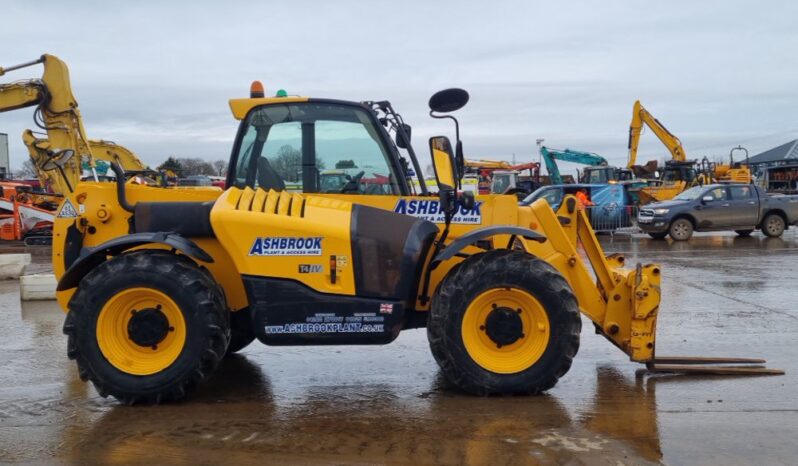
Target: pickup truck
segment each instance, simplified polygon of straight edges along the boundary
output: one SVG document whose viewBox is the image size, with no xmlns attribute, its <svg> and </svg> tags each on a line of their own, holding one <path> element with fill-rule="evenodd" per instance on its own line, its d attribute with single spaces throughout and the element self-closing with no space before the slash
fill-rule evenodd
<svg viewBox="0 0 798 466">
<path fill-rule="evenodd" d="M 674 241 L 684 241 L 689 239 L 695 231 L 715 231 L 732 230 L 741 236 L 749 236 L 755 229 L 759 229 L 768 237 L 779 237 L 791 225 L 798 224 L 798 195 L 769 195 L 760 188 L 749 184 L 713 184 L 690 188 L 670 200 L 648 204 L 641 207 L 638 214 L 638 226 L 652 238 L 663 239 L 669 234 Z"/>
</svg>

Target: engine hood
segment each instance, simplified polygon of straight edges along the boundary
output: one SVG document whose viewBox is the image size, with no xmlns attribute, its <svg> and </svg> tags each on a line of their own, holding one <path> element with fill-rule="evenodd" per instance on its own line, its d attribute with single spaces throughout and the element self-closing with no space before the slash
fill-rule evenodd
<svg viewBox="0 0 798 466">
<path fill-rule="evenodd" d="M 691 201 L 673 200 L 669 200 L 667 201 L 663 201 L 647 204 L 641 207 L 643 209 L 654 209 L 665 208 L 669 209 L 679 207 L 685 205 Z"/>
</svg>

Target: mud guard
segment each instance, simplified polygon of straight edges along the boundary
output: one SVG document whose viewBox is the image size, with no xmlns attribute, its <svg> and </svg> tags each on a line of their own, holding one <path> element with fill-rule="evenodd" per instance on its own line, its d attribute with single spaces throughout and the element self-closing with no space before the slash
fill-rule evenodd
<svg viewBox="0 0 798 466">
<path fill-rule="evenodd" d="M 534 230 L 516 226 L 488 226 L 471 231 L 458 238 L 448 245 L 433 259 L 433 263 L 438 263 L 449 259 L 453 257 L 466 247 L 475 243 L 480 240 L 493 236 L 502 235 L 521 236 L 530 241 L 545 242 L 547 238 Z"/>
<path fill-rule="evenodd" d="M 175 233 L 163 232 L 149 232 L 145 233 L 135 233 L 116 238 L 92 248 L 83 248 L 79 256 L 71 265 L 58 282 L 57 291 L 63 291 L 76 287 L 84 276 L 91 270 L 107 260 L 107 256 L 114 256 L 132 248 L 148 244 L 159 244 L 168 246 L 197 260 L 208 263 L 214 263 L 213 258 L 206 252 L 192 241 Z"/>
</svg>

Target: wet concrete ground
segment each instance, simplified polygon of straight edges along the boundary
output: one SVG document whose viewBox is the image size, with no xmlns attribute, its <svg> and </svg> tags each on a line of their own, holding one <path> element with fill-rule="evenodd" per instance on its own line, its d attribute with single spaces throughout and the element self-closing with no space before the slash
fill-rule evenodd
<svg viewBox="0 0 798 466">
<path fill-rule="evenodd" d="M 647 375 L 584 323 L 581 348 L 569 373 L 545 397 L 474 398 L 447 388 L 428 349 L 424 329 L 405 332 L 391 345 L 375 347 L 268 347 L 255 343 L 236 357 L 227 359 L 214 377 L 184 403 L 154 407 L 126 407 L 98 396 L 92 387 L 79 380 L 74 364 L 65 357 L 65 339 L 61 332 L 63 317 L 54 302 L 19 304 L 18 282 L 0 282 L 0 463 L 113 464 L 487 464 L 494 465 L 543 464 L 795 464 L 798 453 L 798 288 L 798 237 L 793 229 L 783 239 L 739 238 L 728 235 L 699 235 L 686 244 L 650 240 L 646 237 L 602 237 L 607 252 L 626 252 L 628 261 L 659 262 L 663 267 L 663 299 L 658 328 L 658 354 L 767 357 L 771 366 L 787 370 L 786 376 L 748 378 Z"/>
</svg>

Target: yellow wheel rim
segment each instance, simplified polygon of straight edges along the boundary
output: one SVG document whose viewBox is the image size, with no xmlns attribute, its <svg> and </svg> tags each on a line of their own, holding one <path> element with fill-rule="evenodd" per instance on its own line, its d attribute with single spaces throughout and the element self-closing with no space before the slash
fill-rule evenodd
<svg viewBox="0 0 798 466">
<path fill-rule="evenodd" d="M 178 358 L 185 344 L 186 338 L 186 324 L 180 309 L 172 299 L 160 291 L 150 288 L 137 287 L 124 290 L 111 297 L 101 310 L 97 320 L 96 333 L 99 348 L 106 359 L 119 370 L 132 375 L 151 375 L 166 369 Z M 145 347 L 132 339 L 130 331 L 131 320 L 134 319 L 134 315 L 146 310 L 150 315 L 159 311 L 168 323 L 163 338 L 156 343 Z M 163 322 L 162 316 L 157 316 L 158 323 Z"/>
<path fill-rule="evenodd" d="M 483 368 L 494 373 L 509 374 L 521 372 L 534 365 L 543 355 L 550 339 L 550 327 L 548 317 L 543 307 L 535 297 L 523 290 L 516 288 L 496 288 L 482 293 L 469 304 L 463 317 L 461 331 L 464 346 L 472 360 Z M 502 312 L 514 311 L 520 318 L 522 336 L 510 344 L 501 345 L 492 339 L 486 327 L 490 315 L 498 310 Z"/>
</svg>

